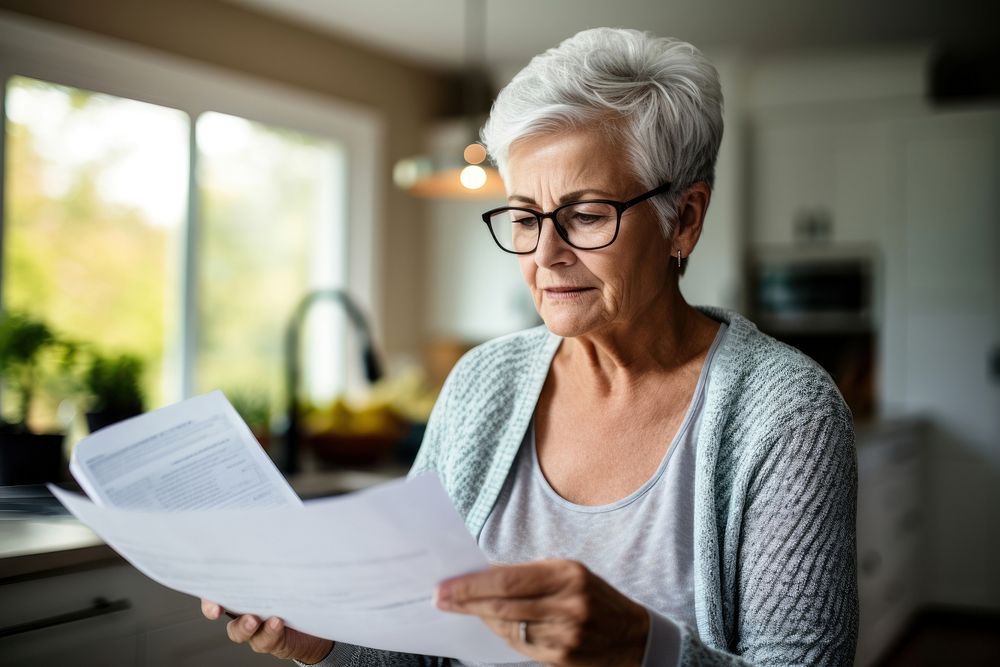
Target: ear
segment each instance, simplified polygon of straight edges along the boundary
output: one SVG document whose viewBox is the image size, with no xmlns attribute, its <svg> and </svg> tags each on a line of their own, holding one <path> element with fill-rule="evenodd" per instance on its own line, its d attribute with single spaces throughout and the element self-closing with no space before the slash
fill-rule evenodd
<svg viewBox="0 0 1000 667">
<path fill-rule="evenodd" d="M 691 185 L 685 192 L 678 206 L 677 224 L 673 236 L 673 246 L 675 255 L 677 248 L 681 250 L 683 257 L 688 257 L 693 251 L 700 237 L 705 217 L 711 198 L 711 188 L 702 180 Z"/>
</svg>

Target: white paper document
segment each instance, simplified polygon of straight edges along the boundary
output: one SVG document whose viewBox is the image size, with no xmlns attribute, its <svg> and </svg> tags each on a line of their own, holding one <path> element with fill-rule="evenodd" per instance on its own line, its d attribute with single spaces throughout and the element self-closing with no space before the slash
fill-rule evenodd
<svg viewBox="0 0 1000 667">
<path fill-rule="evenodd" d="M 243 420 L 221 392 L 216 391 L 171 405 L 102 429 L 82 440 L 74 449 L 70 464 L 72 474 L 93 501 L 102 506 L 148 510 L 179 510 L 236 507 L 243 508 L 273 506 L 284 504 L 301 505 L 300 500 L 257 442 Z"/>
<path fill-rule="evenodd" d="M 379 649 L 457 658 L 467 662 L 516 662 L 526 660 L 475 617 L 439 611 L 432 603 L 433 590 L 443 579 L 487 568 L 489 564 L 434 474 L 391 482 L 350 495 L 301 503 L 264 453 L 242 441 L 244 425 L 220 393 L 188 400 L 100 432 L 74 456 L 78 481 L 97 502 L 49 485 L 50 490 L 71 512 L 140 571 L 169 588 L 215 601 L 231 612 L 280 617 L 291 627 L 316 636 Z M 237 503 L 226 500 L 232 495 L 244 499 Z"/>
</svg>

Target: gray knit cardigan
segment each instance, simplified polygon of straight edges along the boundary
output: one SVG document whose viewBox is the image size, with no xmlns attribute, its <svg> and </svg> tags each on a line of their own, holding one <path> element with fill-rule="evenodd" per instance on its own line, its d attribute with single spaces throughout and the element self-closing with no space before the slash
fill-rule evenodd
<svg viewBox="0 0 1000 667">
<path fill-rule="evenodd" d="M 730 325 L 710 368 L 702 426 L 697 438 L 695 493 L 695 596 L 697 633 L 682 625 L 681 665 L 852 665 L 858 623 L 855 530 L 857 473 L 852 416 L 828 374 L 808 357 L 760 332 L 753 323 L 733 311 L 699 306 L 700 312 Z M 473 535 L 479 535 L 501 489 L 528 426 L 560 338 L 540 327 L 487 342 L 468 353 L 452 371 L 434 408 L 422 446 L 411 474 L 435 470 Z M 340 644 L 323 664 L 352 665 L 445 665 L 441 658 L 394 653 Z"/>
</svg>

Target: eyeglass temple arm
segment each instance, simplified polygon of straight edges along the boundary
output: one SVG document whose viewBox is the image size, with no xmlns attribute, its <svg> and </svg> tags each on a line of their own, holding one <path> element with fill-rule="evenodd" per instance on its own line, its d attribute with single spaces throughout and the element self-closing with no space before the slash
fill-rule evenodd
<svg viewBox="0 0 1000 667">
<path fill-rule="evenodd" d="M 666 192 L 672 187 L 672 182 L 667 182 L 650 191 L 623 203 L 625 208 L 631 207 L 645 200 Z"/>
</svg>

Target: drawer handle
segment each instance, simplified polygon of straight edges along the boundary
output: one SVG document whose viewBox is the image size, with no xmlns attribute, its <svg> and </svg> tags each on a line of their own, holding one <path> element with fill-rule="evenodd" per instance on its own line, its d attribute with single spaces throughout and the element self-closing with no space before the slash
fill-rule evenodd
<svg viewBox="0 0 1000 667">
<path fill-rule="evenodd" d="M 127 598 L 114 601 L 109 601 L 102 597 L 95 598 L 90 607 L 66 613 L 0 628 L 0 638 L 6 637 L 60 625 L 110 614 L 131 609 L 131 603 Z"/>
</svg>

